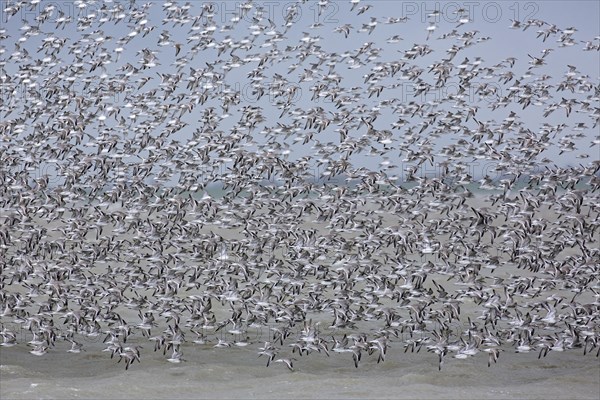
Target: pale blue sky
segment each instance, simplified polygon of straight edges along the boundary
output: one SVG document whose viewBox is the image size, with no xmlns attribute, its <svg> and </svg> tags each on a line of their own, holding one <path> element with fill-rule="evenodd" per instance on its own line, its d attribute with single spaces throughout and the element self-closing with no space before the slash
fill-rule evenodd
<svg viewBox="0 0 600 400">
<path fill-rule="evenodd" d="M 593 41 L 600 33 L 600 1 L 535 1 L 457 2 L 361 1 L 354 11 L 350 12 L 350 0 L 331 2 L 318 14 L 318 3 L 310 2 L 299 5 L 300 15 L 279 44 L 279 50 L 299 44 L 304 32 L 321 37 L 317 44 L 327 51 L 342 54 L 347 51 L 354 51 L 364 43 L 373 42 L 372 47 L 381 48 L 380 57 L 373 62 L 400 60 L 404 52 L 414 44 L 426 44 L 433 49 L 432 53 L 411 62 L 424 69 L 423 78 L 433 83 L 434 77 L 427 73 L 429 65 L 446 56 L 446 50 L 456 41 L 436 39 L 455 28 L 460 32 L 479 30 L 479 36 L 490 36 L 490 40 L 461 51 L 453 61 L 457 66 L 466 56 L 472 61 L 477 57 L 482 57 L 482 65 L 494 65 L 509 57 L 517 58 L 513 71 L 517 78 L 529 69 L 529 55 L 540 57 L 543 49 L 555 48 L 546 59 L 548 65 L 532 70 L 537 76 L 544 74 L 551 76 L 550 82 L 556 85 L 568 69 L 567 64 L 576 65 L 578 73 L 589 76 L 590 81 L 598 85 L 600 74 L 599 51 L 582 51 L 585 41 Z M 531 106 L 522 112 L 520 107 L 511 106 L 493 111 L 485 109 L 485 102 L 474 96 L 465 100 L 480 107 L 477 119 L 502 121 L 512 111 L 517 111 L 525 126 L 536 133 L 543 122 L 554 125 L 563 122 L 571 126 L 583 121 L 590 129 L 584 131 L 585 137 L 576 143 L 581 152 L 559 153 L 558 144 L 542 154 L 563 165 L 590 161 L 575 158 L 582 153 L 589 153 L 592 158 L 600 158 L 600 146 L 590 152 L 589 143 L 599 129 L 591 129 L 593 122 L 586 114 L 573 114 L 567 121 L 561 108 L 546 118 L 542 117 L 544 106 Z M 139 67 L 137 51 L 146 48 L 157 50 L 160 64 L 148 73 L 153 78 L 142 91 L 152 90 L 160 83 L 157 73 L 175 73 L 174 50 L 171 46 L 157 47 L 158 36 L 164 30 L 171 32 L 171 41 L 184 44 L 181 56 L 190 48 L 186 43 L 190 24 L 184 27 L 161 24 L 164 2 L 150 2 L 151 6 L 147 25 L 156 25 L 154 31 L 143 40 L 140 34 L 130 42 L 120 60 L 106 67 L 106 74 L 111 77 L 127 62 Z M 49 2 L 73 19 L 104 6 L 101 1 L 78 12 L 76 2 L 64 1 L 44 2 L 28 10 L 22 10 L 5 24 L 6 10 L 1 16 L 4 28 L 10 37 L 2 42 L 5 52 L 0 57 L 5 63 L 4 70 L 12 76 L 20 66 L 10 59 L 16 41 L 23 30 L 23 19 L 32 21 Z M 299 88 L 294 107 L 308 108 L 318 106 L 335 113 L 335 106 L 329 102 L 312 102 L 310 88 L 318 79 L 298 85 L 299 75 L 315 61 L 313 56 L 288 75 L 288 67 L 298 60 L 293 56 L 267 68 L 265 75 L 269 77 L 278 72 Z M 249 94 L 247 73 L 257 66 L 255 61 L 228 72 L 223 86 L 242 90 L 241 105 L 260 105 L 269 121 L 265 125 L 276 126 L 277 122 L 289 124 L 292 120 L 288 117 L 278 119 L 280 110 L 265 97 L 257 103 Z M 104 47 L 114 56 L 115 40 L 128 34 L 133 25 L 94 22 L 89 29 L 79 33 L 72 22 L 58 31 L 53 23 L 47 22 L 40 28 L 43 32 L 67 39 L 66 48 L 81 41 L 84 33 L 100 31 L 115 38 Z M 508 28 L 515 18 L 523 22 L 531 18 L 547 21 L 562 29 L 573 26 L 578 30 L 573 36 L 577 45 L 559 48 L 554 35 L 545 42 L 535 36 L 538 27 L 532 26 L 526 31 Z M 394 89 L 385 89 L 379 98 L 363 99 L 367 108 L 375 106 L 379 100 L 398 98 L 402 101 L 426 102 L 432 99 L 432 93 L 426 98 L 413 98 L 413 83 L 400 81 L 400 86 Z M 351 70 L 343 62 L 334 68 L 341 75 L 343 88 L 364 87 L 363 78 L 374 64 Z M 262 5 L 281 32 L 287 7 L 294 2 L 255 2 L 254 6 Z M 217 42 L 228 36 L 237 41 L 251 34 L 251 19 L 247 17 L 231 31 L 214 33 Z M 205 105 L 196 107 L 196 116 L 186 115 L 185 119 L 191 126 L 173 136 L 181 142 L 187 141 L 201 110 L 209 106 L 218 107 L 217 100 L 209 100 Z M 218 9 L 215 19 L 220 25 L 234 16 L 234 5 L 242 2 L 212 2 Z M 197 69 L 218 59 L 215 49 L 199 52 L 188 65 Z M 45 35 L 30 37 L 23 45 L 33 59 L 43 60 L 44 54 L 36 50 Z M 13 100 L 13 118 L 31 103 L 22 95 L 15 96 L 3 92 L 3 99 Z M 381 157 L 356 156 L 352 161 L 358 166 L 363 165 L 372 169 L 378 168 Z M 390 129 L 388 125 L 398 117 L 387 111 L 383 111 L 375 126 L 379 129 Z M 291 158 L 295 159 L 314 152 L 311 144 L 292 146 Z M 457 28 L 458 16 L 451 13 L 460 7 L 471 11 L 469 23 Z M 331 129 L 315 136 L 320 142 L 338 142 L 338 134 Z M 53 72 L 72 63 L 74 58 L 62 51 L 57 66 L 47 70 Z M 372 17 L 377 18 L 378 24 L 372 34 L 356 31 Z M 333 29 L 344 24 L 351 24 L 353 28 L 347 40 Z M 125 95 L 119 95 L 107 101 L 117 107 L 124 107 Z M 205 2 L 190 1 L 192 15 L 198 15 Z M 438 149 L 456 139 L 447 135 L 433 143 Z M 227 131 L 237 119 L 234 114 L 223 122 L 219 129 Z M 384 24 L 387 17 L 410 18 L 406 23 Z M 428 21 L 436 21 L 437 29 L 426 41 Z M 400 164 L 403 157 L 395 150 L 388 154 L 395 163 Z M 90 74 L 92 89 L 101 72 L 100 68 Z M 255 46 L 248 54 L 262 54 L 270 49 Z M 76 83 L 74 87 L 77 94 L 87 95 L 82 84 Z M 446 89 L 453 93 L 457 80 L 451 77 Z M 397 43 L 386 43 L 387 39 L 398 34 L 403 40 Z M 36 80 L 43 93 L 45 76 L 39 76 Z M 109 9 L 117 4 L 129 5 L 128 1 L 103 4 Z M 358 8 L 372 5 L 363 15 L 357 15 Z M 402 132 L 394 131 L 394 139 L 402 142 Z M 436 9 L 443 14 L 435 18 L 427 15 Z M 583 99 L 589 94 L 568 94 L 572 97 Z M 186 93 L 184 82 L 175 94 Z M 264 42 L 265 34 L 256 39 L 257 46 Z M 560 95 L 552 89 L 551 94 L 560 102 Z M 11 2 L 1 1 L 3 11 Z M 453 111 L 450 102 L 442 109 Z M 137 90 L 137 83 L 132 82 L 132 91 Z M 311 28 L 317 21 L 323 25 Z M 56 21 L 56 13 L 48 21 Z M 263 140 L 257 134 L 257 143 Z M 182 71 L 188 73 L 187 65 Z M 90 37 L 101 37 L 102 33 Z"/>
</svg>

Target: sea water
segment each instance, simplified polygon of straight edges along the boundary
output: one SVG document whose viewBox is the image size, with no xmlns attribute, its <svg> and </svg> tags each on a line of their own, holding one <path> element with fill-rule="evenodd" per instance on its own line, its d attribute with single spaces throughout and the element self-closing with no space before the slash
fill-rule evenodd
<svg viewBox="0 0 600 400">
<path fill-rule="evenodd" d="M 7 328 L 18 332 L 18 346 L 0 348 L 0 399 L 127 398 L 153 399 L 172 398 L 280 399 L 291 398 L 347 399 L 351 398 L 486 399 L 600 399 L 600 360 L 594 351 L 584 356 L 582 348 L 549 352 L 547 356 L 538 359 L 539 349 L 526 354 L 516 353 L 514 346 L 504 346 L 498 362 L 488 367 L 488 354 L 481 352 L 467 359 L 454 359 L 451 352 L 445 359 L 442 370 L 438 371 L 438 356 L 422 347 L 419 353 L 404 350 L 401 337 L 392 341 L 384 362 L 377 363 L 377 357 L 364 354 L 359 366 L 355 368 L 351 353 L 312 353 L 308 356 L 295 354 L 294 371 L 289 371 L 284 363 L 272 363 L 267 369 L 265 357 L 258 357 L 258 349 L 266 341 L 273 340 L 269 328 L 249 330 L 245 338 L 224 337 L 232 343 L 237 339 L 248 339 L 247 347 L 214 348 L 220 333 L 208 334 L 209 344 L 193 344 L 194 335 L 185 329 L 187 342 L 182 346 L 185 362 L 171 365 L 161 350 L 153 352 L 153 344 L 137 334 L 125 346 L 142 345 L 141 363 L 134 362 L 127 371 L 123 361 L 117 364 L 118 356 L 110 359 L 110 353 L 102 352 L 104 335 L 83 338 L 84 351 L 77 354 L 68 353 L 70 343 L 60 340 L 42 357 L 30 354 L 26 342 L 32 339 L 29 332 L 15 325 Z M 513 276 L 532 276 L 533 272 L 501 264 L 496 270 L 482 269 L 481 276 L 509 279 Z M 321 337 L 329 339 L 334 335 L 339 338 L 344 333 L 328 329 L 333 317 L 329 312 L 310 317 L 321 322 Z M 461 306 L 461 317 L 476 318 L 482 309 L 467 299 Z M 239 234 L 236 229 L 206 226 L 227 239 L 235 239 Z M 431 276 L 426 285 L 431 286 L 431 280 L 436 278 L 451 293 L 460 288 L 442 276 Z M 227 318 L 228 306 L 215 301 L 213 307 L 218 319 Z M 124 308 L 118 312 L 131 324 L 138 320 L 136 312 Z M 544 298 L 554 293 L 568 299 L 573 296 L 572 291 L 557 289 L 542 293 Z M 551 221 L 557 216 L 546 209 L 537 215 Z M 478 196 L 468 201 L 476 208 L 486 204 Z M 593 301 L 589 293 L 583 293 L 577 301 Z M 577 253 L 578 248 L 565 249 L 565 255 Z M 368 322 L 361 322 L 360 330 L 369 331 Z M 292 352 L 286 348 L 289 340 L 281 347 L 286 355 Z M 451 329 L 463 329 L 459 322 Z M 391 218 L 385 217 L 386 223 L 395 223 Z M 324 228 L 310 221 L 309 226 Z M 10 285 L 6 290 L 19 290 Z M 152 333 L 160 333 L 157 327 Z"/>
<path fill-rule="evenodd" d="M 447 357 L 441 371 L 438 371 L 437 356 L 422 349 L 420 353 L 404 353 L 401 348 L 391 347 L 385 362 L 377 363 L 375 358 L 366 358 L 355 368 L 350 354 L 313 354 L 301 357 L 296 354 L 293 372 L 281 363 L 274 363 L 267 368 L 262 358 L 257 359 L 256 346 L 224 348 L 187 344 L 183 348 L 186 361 L 179 364 L 169 364 L 160 351 L 154 354 L 147 344 L 140 363 L 135 363 L 126 371 L 122 362 L 118 364 L 105 353 L 87 351 L 72 355 L 59 346 L 43 357 L 32 356 L 22 345 L 0 350 L 0 399 L 56 399 L 79 398 L 116 399 L 124 398 L 155 399 L 183 399 L 214 398 L 237 399 L 338 399 L 362 398 L 417 399 L 600 399 L 600 364 L 594 353 L 582 356 L 582 351 L 551 352 L 539 360 L 537 352 L 522 354 L 506 351 L 501 354 L 497 364 L 487 367 L 487 354 L 482 352 L 464 361 Z"/>
</svg>

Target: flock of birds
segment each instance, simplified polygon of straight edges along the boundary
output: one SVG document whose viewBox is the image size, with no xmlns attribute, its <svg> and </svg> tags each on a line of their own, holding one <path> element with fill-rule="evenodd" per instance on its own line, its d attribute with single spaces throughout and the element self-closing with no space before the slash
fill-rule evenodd
<svg viewBox="0 0 600 400">
<path fill-rule="evenodd" d="M 583 354 L 600 353 L 600 185 L 599 82 L 565 61 L 559 53 L 579 49 L 579 57 L 598 60 L 600 37 L 579 39 L 578 30 L 538 19 L 516 20 L 504 28 L 544 47 L 541 52 L 487 63 L 495 39 L 469 28 L 473 19 L 463 9 L 445 17 L 440 11 L 428 12 L 412 46 L 405 43 L 410 17 L 372 17 L 382 3 L 356 0 L 289 3 L 275 16 L 260 2 L 244 2 L 225 18 L 219 3 L 74 1 L 71 9 L 63 11 L 55 2 L 3 1 L 6 24 L 0 30 L 0 285 L 0 347 L 22 349 L 21 333 L 26 331 L 31 355 L 51 357 L 55 351 L 84 352 L 88 338 L 99 338 L 109 356 L 131 367 L 148 349 L 162 352 L 168 362 L 178 363 L 192 346 L 224 349 L 251 346 L 268 366 L 278 361 L 292 370 L 299 356 L 341 354 L 358 368 L 363 360 L 384 361 L 389 349 L 436 353 L 440 370 L 446 357 L 462 359 L 486 352 L 489 366 L 505 351 L 547 353 L 579 349 Z M 326 22 L 331 9 L 349 14 L 349 23 Z"/>
</svg>

